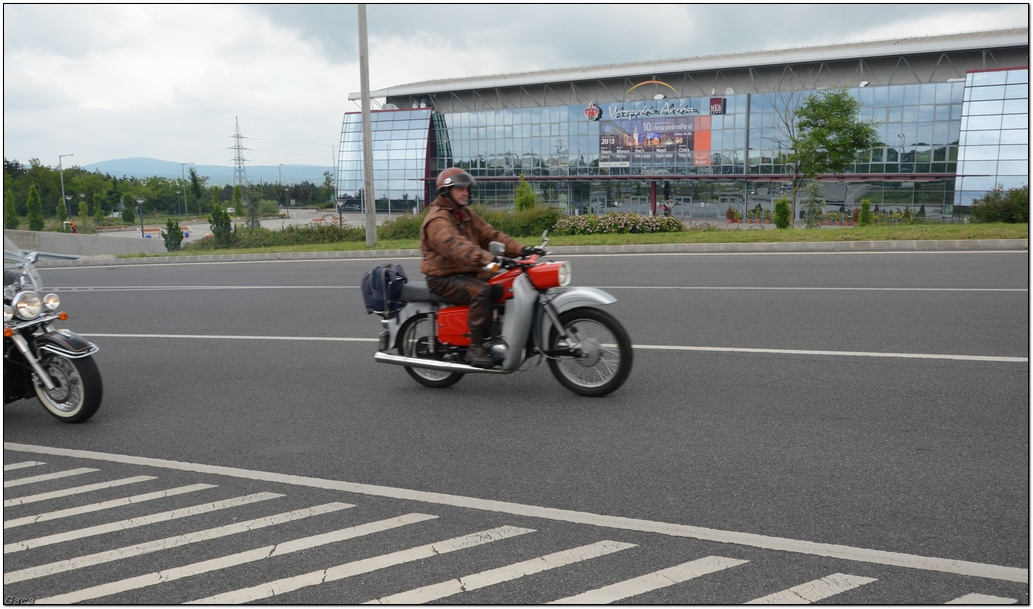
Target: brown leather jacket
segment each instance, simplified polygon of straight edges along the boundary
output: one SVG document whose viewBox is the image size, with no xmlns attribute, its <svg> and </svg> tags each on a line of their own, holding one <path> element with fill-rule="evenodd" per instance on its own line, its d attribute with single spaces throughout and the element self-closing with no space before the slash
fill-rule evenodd
<svg viewBox="0 0 1033 609">
<path fill-rule="evenodd" d="M 485 273 L 483 267 L 493 261 L 493 257 L 487 249 L 491 241 L 498 241 L 506 245 L 505 257 L 516 257 L 522 255 L 524 246 L 509 236 L 495 229 L 469 207 L 460 207 L 450 197 L 438 196 L 433 202 L 421 226 L 420 246 L 423 257 L 420 267 L 422 273 L 429 276 L 442 277 L 458 274 L 488 276 L 492 273 Z"/>
</svg>

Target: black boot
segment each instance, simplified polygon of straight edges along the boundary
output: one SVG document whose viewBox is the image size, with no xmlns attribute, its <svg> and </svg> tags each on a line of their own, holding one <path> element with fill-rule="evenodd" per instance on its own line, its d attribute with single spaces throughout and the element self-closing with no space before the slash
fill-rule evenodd
<svg viewBox="0 0 1033 609">
<path fill-rule="evenodd" d="M 485 350 L 484 345 L 485 331 L 481 328 L 472 328 L 470 334 L 471 340 L 471 344 L 467 351 L 467 362 L 471 365 L 477 367 L 488 368 L 496 365 L 493 357 Z"/>
</svg>

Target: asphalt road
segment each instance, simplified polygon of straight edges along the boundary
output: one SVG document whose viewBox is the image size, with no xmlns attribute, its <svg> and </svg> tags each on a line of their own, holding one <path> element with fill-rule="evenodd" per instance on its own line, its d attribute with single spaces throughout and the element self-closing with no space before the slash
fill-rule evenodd
<svg viewBox="0 0 1033 609">
<path fill-rule="evenodd" d="M 742 603 L 815 581 L 819 590 L 845 586 L 826 602 L 939 604 L 976 593 L 1028 604 L 1029 524 L 1029 269 L 1027 252 L 897 253 L 571 256 L 575 284 L 602 287 L 619 298 L 608 310 L 625 323 L 635 346 L 635 366 L 625 387 L 603 399 L 581 398 L 563 389 L 542 365 L 510 376 L 469 375 L 447 391 L 420 387 L 400 369 L 371 361 L 380 320 L 365 313 L 357 285 L 371 260 L 146 265 L 43 269 L 43 280 L 61 293 L 71 327 L 97 343 L 106 396 L 99 415 L 83 426 L 61 426 L 30 401 L 9 405 L 4 412 L 5 465 L 38 459 L 44 469 L 98 468 L 105 477 L 149 473 L 164 482 L 219 484 L 219 497 L 274 491 L 285 509 L 341 502 L 357 505 L 342 520 L 420 512 L 436 518 L 415 534 L 387 533 L 364 541 L 225 570 L 104 598 L 108 602 L 177 602 L 197 599 L 388 551 L 504 525 L 537 531 L 498 542 L 434 562 L 282 593 L 271 602 L 360 602 L 606 540 L 604 556 L 514 581 L 461 591 L 444 602 L 541 604 L 695 561 L 720 558 L 692 580 L 625 597 L 636 603 Z M 8 583 L 8 573 L 107 548 L 103 536 L 5 555 L 5 597 L 38 598 L 83 589 L 116 577 L 100 566 Z M 268 529 L 237 541 L 211 541 L 159 554 L 164 568 L 283 541 Z M 5 544 L 123 518 L 93 514 L 5 531 Z M 147 561 L 122 559 L 121 577 L 160 568 Z M 270 499 L 234 509 L 250 517 L 275 512 Z M 4 522 L 43 510 L 5 504 Z M 161 537 L 150 524 L 116 545 Z M 330 515 L 306 519 L 313 534 Z M 185 496 L 169 500 L 186 507 L 201 502 Z M 417 260 L 398 260 L 416 276 Z M 132 514 L 162 511 L 141 503 Z M 31 470 L 5 472 L 5 482 Z M 73 485 L 56 479 L 47 488 Z"/>
</svg>

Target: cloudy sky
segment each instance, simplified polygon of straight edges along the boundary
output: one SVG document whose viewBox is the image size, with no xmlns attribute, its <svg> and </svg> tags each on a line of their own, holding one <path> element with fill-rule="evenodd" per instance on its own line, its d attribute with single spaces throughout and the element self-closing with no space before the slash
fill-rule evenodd
<svg viewBox="0 0 1033 609">
<path fill-rule="evenodd" d="M 361 109 L 347 95 L 360 90 L 357 5 L 191 4 L 4 4 L 4 158 L 27 163 L 33 157 L 54 168 L 63 154 L 65 167 L 136 156 L 199 164 L 232 165 L 235 122 L 239 120 L 249 165 L 307 164 L 332 166 L 343 115 Z M 489 4 L 367 4 L 370 90 L 428 80 L 697 56 L 1029 26 L 1027 4 L 747 4 Z"/>
</svg>

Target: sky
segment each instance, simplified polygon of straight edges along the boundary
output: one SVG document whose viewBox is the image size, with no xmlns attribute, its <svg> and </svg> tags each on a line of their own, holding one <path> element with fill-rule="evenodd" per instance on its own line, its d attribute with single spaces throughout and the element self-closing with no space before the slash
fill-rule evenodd
<svg viewBox="0 0 1033 609">
<path fill-rule="evenodd" d="M 348 94 L 360 91 L 358 4 L 44 4 L 4 4 L 4 159 L 28 164 L 34 157 L 47 166 L 84 166 L 102 161 L 138 157 L 202 165 L 234 165 L 233 137 L 239 123 L 247 165 L 303 164 L 333 166 L 344 113 L 362 109 Z M 511 4 L 372 4 L 366 4 L 369 80 L 371 91 L 421 81 L 715 55 L 1029 26 L 1028 4 Z"/>
</svg>

